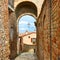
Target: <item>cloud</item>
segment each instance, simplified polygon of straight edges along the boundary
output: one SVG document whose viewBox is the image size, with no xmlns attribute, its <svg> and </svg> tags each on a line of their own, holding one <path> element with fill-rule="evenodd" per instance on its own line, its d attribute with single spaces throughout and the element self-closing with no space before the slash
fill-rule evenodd
<svg viewBox="0 0 60 60">
<path fill-rule="evenodd" d="M 20 30 L 27 30 L 24 28 L 20 28 Z"/>
<path fill-rule="evenodd" d="M 31 23 L 32 26 L 35 26 L 34 23 Z"/>
<path fill-rule="evenodd" d="M 27 24 L 29 22 L 25 21 L 20 21 L 19 24 Z"/>
</svg>

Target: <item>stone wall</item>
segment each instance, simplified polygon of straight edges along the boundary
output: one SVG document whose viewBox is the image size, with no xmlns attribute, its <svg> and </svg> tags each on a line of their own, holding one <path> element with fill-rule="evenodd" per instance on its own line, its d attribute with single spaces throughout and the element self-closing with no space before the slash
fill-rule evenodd
<svg viewBox="0 0 60 60">
<path fill-rule="evenodd" d="M 60 11 L 59 0 L 53 0 L 48 1 L 50 0 L 46 0 L 45 1 L 43 4 L 41 12 L 39 17 L 37 21 L 38 23 L 37 24 L 37 28 L 38 26 L 37 31 L 38 31 L 37 34 L 38 42 L 37 40 L 38 47 L 37 47 L 39 55 L 38 53 L 39 58 L 40 57 L 42 57 L 38 59 L 42 60 L 60 60 L 60 43 L 59 45 L 60 41 L 59 42 L 60 38 L 60 32 L 59 34 L 60 30 L 60 27 L 59 29 L 60 23 L 59 25 L 60 21 L 60 17 L 59 19 L 60 15 L 60 13 L 59 15 Z M 50 2 L 51 1 L 51 8 L 50 6 Z"/>
<path fill-rule="evenodd" d="M 10 55 L 9 46 L 9 27 L 8 14 L 8 0 L 0 0 L 0 60 L 9 60 L 9 53 Z"/>
<path fill-rule="evenodd" d="M 9 15 L 9 24 L 10 36 L 10 59 L 12 59 L 16 57 L 17 55 L 17 22 L 15 12 L 10 12 Z"/>
</svg>

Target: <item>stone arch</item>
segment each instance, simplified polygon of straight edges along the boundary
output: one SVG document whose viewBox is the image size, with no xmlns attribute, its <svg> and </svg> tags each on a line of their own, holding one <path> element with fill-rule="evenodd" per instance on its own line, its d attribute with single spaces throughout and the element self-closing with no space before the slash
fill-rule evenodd
<svg viewBox="0 0 60 60">
<path fill-rule="evenodd" d="M 17 22 L 19 22 L 19 19 L 24 16 L 27 15 L 34 17 L 36 20 L 37 18 L 34 14 L 30 13 L 23 13 L 25 14 L 21 14 L 17 19 Z"/>
<path fill-rule="evenodd" d="M 38 17 L 37 16 L 37 8 L 35 4 L 31 2 L 27 1 L 25 1 L 20 3 L 19 3 L 15 9 L 16 16 L 17 18 L 21 15 L 26 14 L 26 13 L 30 15 Z"/>
<path fill-rule="evenodd" d="M 24 1 L 20 3 L 16 6 L 15 11 L 17 19 L 17 34 L 18 32 L 18 23 L 20 18 L 25 15 L 29 15 L 35 17 L 33 18 L 37 19 L 37 9 L 36 5 L 32 2 L 26 1 Z"/>
</svg>

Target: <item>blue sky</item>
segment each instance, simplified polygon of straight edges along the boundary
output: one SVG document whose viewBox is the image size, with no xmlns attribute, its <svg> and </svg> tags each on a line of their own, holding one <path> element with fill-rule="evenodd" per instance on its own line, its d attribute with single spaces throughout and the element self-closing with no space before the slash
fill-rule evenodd
<svg viewBox="0 0 60 60">
<path fill-rule="evenodd" d="M 35 20 L 36 21 L 34 17 L 27 15 L 23 16 L 22 16 L 19 21 L 18 27 L 19 29 L 19 33 L 23 33 L 27 31 L 32 32 L 36 30 L 36 28 L 34 24 Z"/>
</svg>

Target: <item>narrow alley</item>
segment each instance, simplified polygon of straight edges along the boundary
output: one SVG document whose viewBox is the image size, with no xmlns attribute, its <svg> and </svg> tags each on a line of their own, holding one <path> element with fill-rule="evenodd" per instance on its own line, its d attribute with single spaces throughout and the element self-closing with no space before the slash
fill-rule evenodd
<svg viewBox="0 0 60 60">
<path fill-rule="evenodd" d="M 60 0 L 0 0 L 0 60 L 60 60 Z"/>
</svg>

